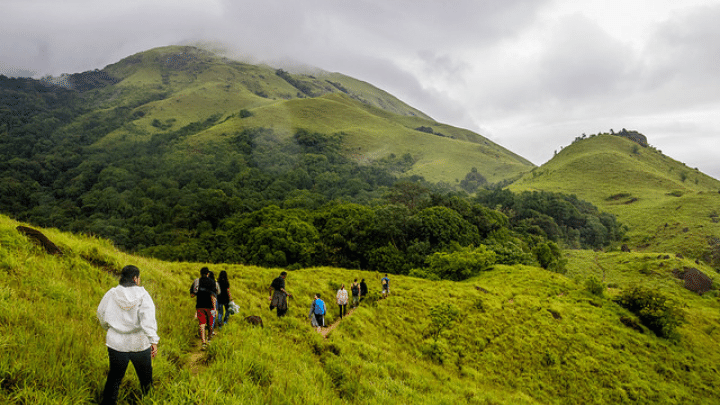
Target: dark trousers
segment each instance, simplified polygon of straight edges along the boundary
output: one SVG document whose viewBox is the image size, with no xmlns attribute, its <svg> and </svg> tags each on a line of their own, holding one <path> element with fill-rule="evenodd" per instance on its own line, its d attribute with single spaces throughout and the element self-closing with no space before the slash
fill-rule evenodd
<svg viewBox="0 0 720 405">
<path fill-rule="evenodd" d="M 342 318 L 346 315 L 347 311 L 347 304 L 343 304 L 345 305 L 339 305 L 340 311 L 340 318 Z"/>
<path fill-rule="evenodd" d="M 152 376 L 152 367 L 151 348 L 141 352 L 121 352 L 108 348 L 110 367 L 104 391 L 102 404 L 115 404 L 117 400 L 119 388 L 126 371 L 129 362 L 132 362 L 139 379 L 143 395 L 147 393 L 152 386 L 153 379 Z"/>
</svg>

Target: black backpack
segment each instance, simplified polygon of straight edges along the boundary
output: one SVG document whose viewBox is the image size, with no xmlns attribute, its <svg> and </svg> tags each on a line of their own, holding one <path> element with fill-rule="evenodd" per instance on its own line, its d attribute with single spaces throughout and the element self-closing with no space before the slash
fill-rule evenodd
<svg viewBox="0 0 720 405">
<path fill-rule="evenodd" d="M 281 284 L 282 282 L 280 277 L 278 277 L 273 280 L 271 284 L 271 288 L 275 289 L 273 290 L 278 290 L 281 288 Z"/>
<path fill-rule="evenodd" d="M 351 291 L 353 295 L 358 295 L 359 293 L 359 286 L 356 284 L 355 284 L 351 286 Z"/>
</svg>

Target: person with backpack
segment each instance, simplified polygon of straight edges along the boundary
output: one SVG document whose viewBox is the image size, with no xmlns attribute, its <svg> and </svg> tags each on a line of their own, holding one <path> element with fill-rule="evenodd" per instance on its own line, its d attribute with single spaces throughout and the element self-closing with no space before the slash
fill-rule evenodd
<svg viewBox="0 0 720 405">
<path fill-rule="evenodd" d="M 352 303 L 352 307 L 356 309 L 359 303 L 360 293 L 360 286 L 356 278 L 352 284 L 351 285 Z"/>
<path fill-rule="evenodd" d="M 317 327 L 318 333 L 320 330 L 320 328 L 325 326 L 324 319 L 326 312 L 325 303 L 320 297 L 320 293 L 316 293 L 311 308 L 310 314 L 311 322 L 312 326 Z"/>
<path fill-rule="evenodd" d="M 212 333 L 212 327 L 214 319 L 214 304 L 213 299 L 217 294 L 217 283 L 209 278 L 210 271 L 207 267 L 203 267 L 200 272 L 202 277 L 195 279 L 190 288 L 190 293 L 192 297 L 196 297 L 196 314 L 199 324 L 200 337 L 203 349 L 207 348 L 208 340 Z"/>
<path fill-rule="evenodd" d="M 270 310 L 277 308 L 277 316 L 280 317 L 284 316 L 288 310 L 287 297 L 292 297 L 292 295 L 285 290 L 285 279 L 288 273 L 284 271 L 278 277 L 273 280 L 270 287 L 271 297 Z"/>
<path fill-rule="evenodd" d="M 389 294 L 389 281 L 388 274 L 386 273 L 384 278 L 381 279 L 382 289 L 382 293 L 383 297 L 387 297 Z"/>
<path fill-rule="evenodd" d="M 366 282 L 365 284 L 365 279 L 362 279 L 360 283 L 360 301 L 362 301 L 368 294 L 368 288 Z"/>
<path fill-rule="evenodd" d="M 103 329 L 107 330 L 106 339 L 110 366 L 103 394 L 102 404 L 116 404 L 120 386 L 129 362 L 132 362 L 140 382 L 142 395 L 146 394 L 152 387 L 153 381 L 152 359 L 157 355 L 159 337 L 157 333 L 157 323 L 155 317 L 155 307 L 152 299 L 149 294 L 140 284 L 140 271 L 136 266 L 128 265 L 122 269 L 119 285 L 109 290 L 103 297 L 97 309 L 97 317 Z"/>
<path fill-rule="evenodd" d="M 343 283 L 337 293 L 336 298 L 337 303 L 340 309 L 340 320 L 346 315 L 347 310 L 348 298 L 348 294 Z"/>
</svg>

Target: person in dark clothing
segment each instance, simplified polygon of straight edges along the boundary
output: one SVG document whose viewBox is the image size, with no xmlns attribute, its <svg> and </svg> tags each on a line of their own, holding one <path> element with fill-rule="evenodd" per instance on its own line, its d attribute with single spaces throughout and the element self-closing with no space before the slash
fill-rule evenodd
<svg viewBox="0 0 720 405">
<path fill-rule="evenodd" d="M 352 303 L 352 307 L 355 308 L 358 306 L 360 297 L 360 286 L 356 278 L 351 285 Z"/>
<path fill-rule="evenodd" d="M 360 283 L 360 301 L 361 301 L 367 296 L 368 292 L 368 288 L 366 282 L 365 284 L 365 279 L 362 279 Z"/>
<path fill-rule="evenodd" d="M 285 315 L 288 309 L 287 298 L 293 296 L 285 290 L 285 279 L 287 275 L 287 272 L 283 271 L 279 277 L 275 278 L 271 284 L 270 292 L 272 294 L 270 298 L 271 301 L 270 306 L 270 310 L 277 308 L 277 316 L 281 317 Z"/>
<path fill-rule="evenodd" d="M 191 296 L 196 297 L 196 315 L 199 323 L 200 335 L 203 348 L 207 347 L 208 339 L 210 335 L 213 322 L 213 297 L 217 295 L 217 283 L 208 277 L 210 270 L 206 267 L 201 268 L 201 278 L 195 279 L 190 288 L 190 292 Z"/>
<path fill-rule="evenodd" d="M 220 288 L 218 296 L 218 314 L 216 324 L 219 330 L 228 320 L 230 315 L 229 308 L 229 304 L 232 299 L 230 292 L 230 285 L 227 273 L 224 269 L 223 271 L 221 271 L 217 282 Z"/>
</svg>

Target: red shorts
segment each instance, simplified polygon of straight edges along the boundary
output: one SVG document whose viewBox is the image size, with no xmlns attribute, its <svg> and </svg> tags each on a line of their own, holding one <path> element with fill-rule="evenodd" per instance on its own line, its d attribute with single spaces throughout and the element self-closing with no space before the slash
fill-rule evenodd
<svg viewBox="0 0 720 405">
<path fill-rule="evenodd" d="M 208 325 L 212 325 L 213 323 L 213 317 L 211 311 L 211 309 L 201 308 L 197 310 L 196 315 L 200 325 L 206 324 Z"/>
</svg>

